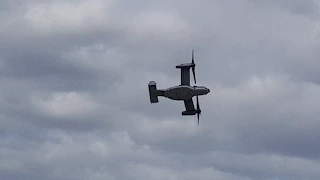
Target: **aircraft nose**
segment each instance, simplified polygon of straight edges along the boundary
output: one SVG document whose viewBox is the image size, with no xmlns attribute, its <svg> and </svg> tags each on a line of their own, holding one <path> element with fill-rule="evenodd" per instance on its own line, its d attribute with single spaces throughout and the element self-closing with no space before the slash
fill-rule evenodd
<svg viewBox="0 0 320 180">
<path fill-rule="evenodd" d="M 210 92 L 210 89 L 207 89 L 208 93 Z"/>
</svg>

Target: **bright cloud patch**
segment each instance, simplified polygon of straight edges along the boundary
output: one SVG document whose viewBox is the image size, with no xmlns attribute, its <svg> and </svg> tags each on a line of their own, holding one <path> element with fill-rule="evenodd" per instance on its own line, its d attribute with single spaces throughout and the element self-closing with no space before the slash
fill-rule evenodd
<svg viewBox="0 0 320 180">
<path fill-rule="evenodd" d="M 76 2 L 68 1 L 60 1 L 51 3 L 47 3 L 31 6 L 29 11 L 25 15 L 26 20 L 31 23 L 32 26 L 39 30 L 43 32 L 62 31 L 73 31 L 78 32 L 77 28 L 81 28 L 87 29 L 93 26 L 98 26 L 109 20 L 108 14 L 108 8 L 109 8 L 113 2 L 112 0 L 103 1 L 101 0 L 93 0 L 91 1 L 74 1 Z"/>
<path fill-rule="evenodd" d="M 146 38 L 157 39 L 160 37 L 169 40 L 169 41 L 174 40 L 181 40 L 190 36 L 192 32 L 192 28 L 188 25 L 186 21 L 185 21 L 175 13 L 171 12 L 149 12 L 147 13 L 142 13 L 133 18 L 131 23 L 133 36 L 132 38 L 140 38 L 144 39 Z"/>
<path fill-rule="evenodd" d="M 99 107 L 98 104 L 94 103 L 88 95 L 71 92 L 69 93 L 54 93 L 49 99 L 45 99 L 37 97 L 33 97 L 33 102 L 35 106 L 42 110 L 43 113 L 57 117 L 80 117 L 84 116 L 89 115 L 92 113 Z"/>
</svg>

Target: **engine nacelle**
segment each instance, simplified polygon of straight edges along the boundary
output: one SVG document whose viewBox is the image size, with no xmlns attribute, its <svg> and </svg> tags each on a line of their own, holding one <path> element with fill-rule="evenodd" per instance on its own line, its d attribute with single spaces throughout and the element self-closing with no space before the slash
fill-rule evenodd
<svg viewBox="0 0 320 180">
<path fill-rule="evenodd" d="M 183 64 L 177 65 L 176 68 L 180 68 L 180 69 L 184 68 L 189 69 L 187 68 L 195 67 L 195 64 L 191 63 L 185 63 Z"/>
<path fill-rule="evenodd" d="M 184 111 L 183 110 L 182 115 L 186 116 L 184 115 L 194 115 L 198 112 L 195 110 L 193 111 Z"/>
</svg>

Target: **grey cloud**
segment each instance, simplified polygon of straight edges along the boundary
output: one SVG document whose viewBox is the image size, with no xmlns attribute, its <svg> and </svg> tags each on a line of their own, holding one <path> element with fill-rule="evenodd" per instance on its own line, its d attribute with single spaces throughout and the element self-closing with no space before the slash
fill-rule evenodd
<svg viewBox="0 0 320 180">
<path fill-rule="evenodd" d="M 319 179 L 318 116 L 318 80 L 317 7 L 313 1 L 300 2 L 278 1 L 263 2 L 241 1 L 162 1 L 142 2 L 116 1 L 94 1 L 71 1 L 61 2 L 37 1 L 13 1 L 4 5 L 1 11 L 3 24 L 0 28 L 1 35 L 0 62 L 0 134 L 3 139 L 0 143 L 0 176 L 9 179 L 160 179 Z M 179 84 L 180 71 L 173 66 L 191 60 L 191 48 L 195 48 L 197 68 L 197 82 L 212 89 L 207 97 L 199 97 L 203 112 L 199 128 L 196 124 L 196 117 L 181 117 L 184 104 L 161 98 L 158 104 L 149 104 L 147 84 L 150 80 L 156 81 L 159 89 Z M 70 16 L 63 18 L 66 11 Z"/>
<path fill-rule="evenodd" d="M 265 5 L 267 4 L 287 10 L 292 13 L 295 14 L 300 15 L 304 15 L 310 17 L 315 17 L 319 15 L 318 13 L 319 7 L 319 6 L 316 1 L 312 0 L 304 1 L 303 2 L 298 0 L 281 0 L 277 1 L 270 1 L 266 2 L 258 1 L 258 3 L 262 3 Z"/>
</svg>

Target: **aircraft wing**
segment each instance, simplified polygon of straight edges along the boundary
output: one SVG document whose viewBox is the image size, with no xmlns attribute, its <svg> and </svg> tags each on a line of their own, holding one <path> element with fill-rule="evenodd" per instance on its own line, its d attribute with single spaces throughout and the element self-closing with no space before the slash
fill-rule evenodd
<svg viewBox="0 0 320 180">
<path fill-rule="evenodd" d="M 190 69 L 188 68 L 181 68 L 181 85 L 189 85 L 190 87 Z"/>
<path fill-rule="evenodd" d="M 194 111 L 195 110 L 194 105 L 192 98 L 188 100 L 184 100 L 184 104 L 185 104 L 186 111 Z"/>
</svg>

